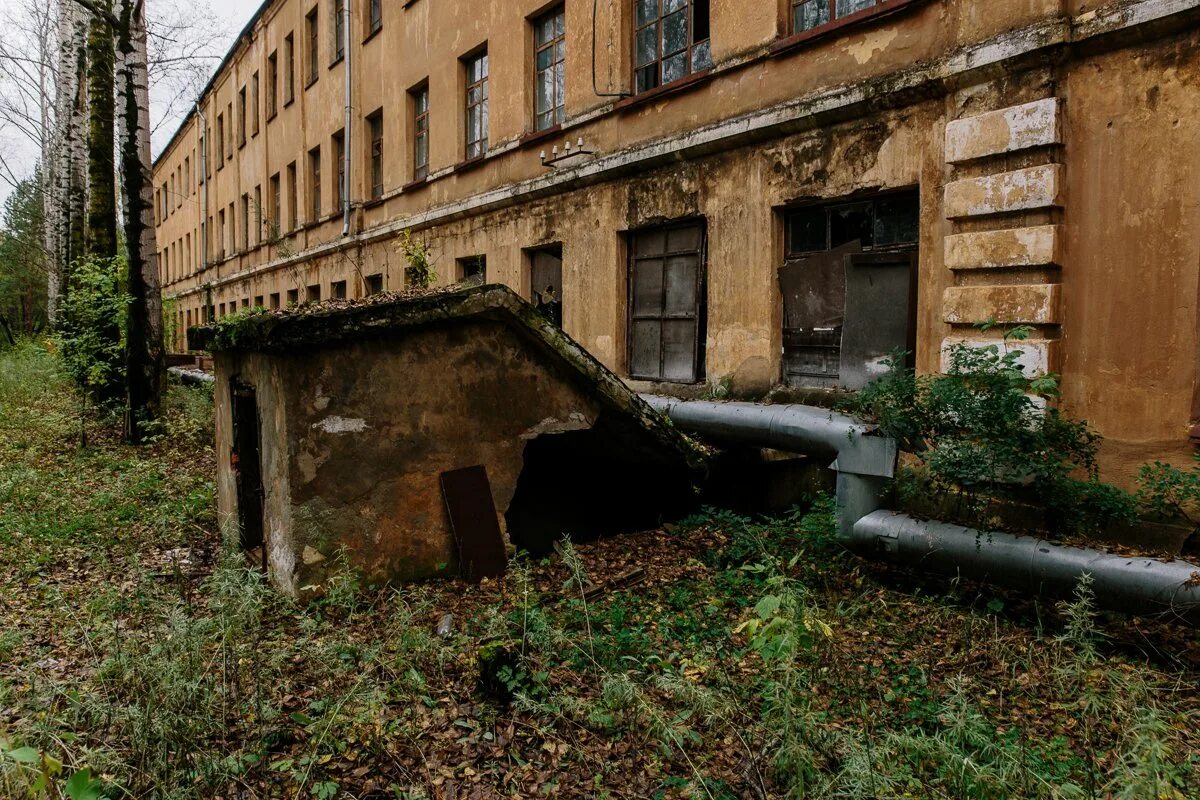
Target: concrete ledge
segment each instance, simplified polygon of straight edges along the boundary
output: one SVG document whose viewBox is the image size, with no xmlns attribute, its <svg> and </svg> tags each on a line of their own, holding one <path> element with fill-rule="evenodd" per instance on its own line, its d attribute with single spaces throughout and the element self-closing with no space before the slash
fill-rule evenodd
<svg viewBox="0 0 1200 800">
<path fill-rule="evenodd" d="M 1057 340 L 1033 339 L 1022 341 L 1002 341 L 1004 340 L 951 336 L 943 340 L 940 362 L 940 370 L 945 373 L 949 367 L 949 359 L 947 350 L 951 345 L 964 344 L 973 348 L 981 349 L 991 346 L 998 346 L 1001 352 L 1020 351 L 1018 362 L 1026 376 L 1030 378 L 1056 371 L 1059 344 Z"/>
<path fill-rule="evenodd" d="M 948 287 L 943 296 L 944 321 L 951 324 L 970 325 L 986 321 L 1009 324 L 1031 324 L 1050 325 L 1059 323 L 1059 308 L 1060 286 L 1056 284 L 1036 284 L 1031 285 Z"/>
<path fill-rule="evenodd" d="M 1049 98 L 950 122 L 946 126 L 945 155 L 946 162 L 951 164 L 1038 147 L 1059 144 L 1062 140 L 1059 99 Z"/>
<path fill-rule="evenodd" d="M 1061 265 L 1060 228 L 1056 224 L 1004 230 L 950 235 L 944 239 L 944 263 L 947 268 L 953 270 L 993 269 L 1055 265 Z"/>
<path fill-rule="evenodd" d="M 953 219 L 1050 208 L 1060 205 L 1060 195 L 1063 165 L 1051 164 L 978 178 L 960 180 L 948 184 L 945 189 L 944 201 L 946 218 Z"/>
</svg>

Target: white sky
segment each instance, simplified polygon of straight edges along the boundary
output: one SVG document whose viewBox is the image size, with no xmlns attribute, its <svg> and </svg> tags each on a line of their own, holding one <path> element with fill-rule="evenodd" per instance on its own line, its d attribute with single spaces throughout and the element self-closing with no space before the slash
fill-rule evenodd
<svg viewBox="0 0 1200 800">
<path fill-rule="evenodd" d="M 211 51 L 223 56 L 234 39 L 260 5 L 261 0 L 177 0 L 183 8 L 203 10 L 206 6 L 217 20 L 219 29 L 211 38 Z M 189 109 L 191 98 L 184 98 L 187 102 L 179 102 L 180 98 L 174 98 L 174 103 L 169 95 L 174 93 L 152 84 L 150 88 L 152 125 L 155 131 L 152 140 L 155 156 L 170 138 Z M 33 172 L 38 152 L 35 146 L 12 130 L 0 128 L 0 152 L 9 164 L 25 170 L 24 178 Z M 23 8 L 30 2 L 55 2 L 55 0 L 0 0 L 0 20 L 10 17 L 19 17 Z M 155 8 L 172 0 L 147 0 L 147 11 L 153 16 Z M 0 181 L 0 204 L 12 190 L 7 183 Z M 219 62 L 213 59 L 207 68 L 209 75 Z"/>
</svg>

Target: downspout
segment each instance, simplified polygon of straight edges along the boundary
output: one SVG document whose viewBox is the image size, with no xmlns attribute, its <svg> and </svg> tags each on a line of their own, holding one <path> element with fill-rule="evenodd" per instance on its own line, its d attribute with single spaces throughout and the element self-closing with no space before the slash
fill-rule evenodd
<svg viewBox="0 0 1200 800">
<path fill-rule="evenodd" d="M 843 545 L 860 556 L 945 575 L 962 576 L 1036 594 L 1069 596 L 1085 573 L 1093 578 L 1093 593 L 1099 606 L 1131 614 L 1154 614 L 1200 627 L 1200 566 L 1182 561 L 1123 557 L 1090 548 L 1060 546 L 1036 537 L 984 531 L 930 520 L 923 520 L 882 509 L 887 480 L 893 476 L 897 457 L 896 443 L 856 419 L 820 408 L 798 405 L 770 405 L 679 400 L 653 395 L 640 395 L 651 407 L 667 416 L 679 429 L 708 439 L 807 454 L 836 456 L 831 466 L 837 473 L 837 525 Z"/>
<path fill-rule="evenodd" d="M 201 261 L 202 270 L 206 270 L 209 264 L 208 243 L 211 232 L 208 228 L 207 221 L 207 211 L 209 206 L 208 187 L 208 177 L 209 173 L 208 164 L 209 135 L 206 117 L 199 101 L 194 106 L 201 123 L 201 134 L 200 165 L 202 180 L 202 202 L 200 226 L 204 233 L 201 246 L 202 257 Z"/>
<path fill-rule="evenodd" d="M 351 228 L 351 204 L 350 197 L 351 175 L 352 127 L 352 100 L 351 47 L 351 21 L 350 0 L 342 0 L 344 67 L 344 120 L 342 180 L 342 200 L 343 222 L 342 237 L 348 236 Z"/>
</svg>

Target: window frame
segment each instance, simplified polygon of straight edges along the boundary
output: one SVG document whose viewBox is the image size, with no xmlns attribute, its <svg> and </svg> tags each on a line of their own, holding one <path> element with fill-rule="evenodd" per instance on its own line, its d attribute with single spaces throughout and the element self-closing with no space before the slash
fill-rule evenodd
<svg viewBox="0 0 1200 800">
<path fill-rule="evenodd" d="M 366 117 L 368 179 L 370 180 L 369 191 L 370 200 L 378 200 L 382 198 L 384 193 L 384 185 L 383 172 L 384 120 L 383 109 L 380 108 Z"/>
<path fill-rule="evenodd" d="M 346 15 L 342 5 L 342 0 L 331 0 L 333 8 L 332 21 L 332 57 L 329 65 L 331 69 L 341 62 L 345 56 Z"/>
<path fill-rule="evenodd" d="M 464 108 L 464 160 L 469 161 L 484 157 L 488 151 L 489 130 L 489 54 L 486 44 L 461 59 L 465 81 L 463 94 Z M 480 135 L 476 139 L 471 139 L 471 126 L 472 116 L 477 113 L 477 131 Z M 472 103 L 472 90 L 478 90 L 478 99 Z M 476 65 L 480 66 L 481 75 L 475 79 Z"/>
<path fill-rule="evenodd" d="M 534 131 L 547 130 L 565 121 L 565 52 L 566 48 L 565 23 L 565 5 L 559 4 L 538 15 L 531 20 L 533 40 L 533 95 Z M 540 109 L 542 76 L 548 72 L 553 73 L 551 107 L 545 110 Z M 556 29 L 547 41 L 539 43 L 542 24 L 554 20 Z M 552 59 L 547 67 L 539 68 L 539 58 L 543 52 L 548 50 L 553 51 Z M 548 114 L 548 120 L 544 124 L 542 117 Z"/>
<path fill-rule="evenodd" d="M 272 120 L 277 115 L 279 107 L 278 84 L 279 69 L 278 66 L 278 50 L 272 52 L 268 55 L 267 62 L 267 83 L 268 87 L 267 102 L 267 121 Z"/>
<path fill-rule="evenodd" d="M 382 28 L 382 0 L 367 0 L 367 12 L 365 21 L 367 26 L 364 42 L 379 32 Z"/>
<path fill-rule="evenodd" d="M 788 0 L 784 5 L 786 17 L 782 22 L 781 30 L 787 33 L 770 49 L 776 53 L 787 50 L 813 39 L 817 39 L 836 32 L 842 28 L 884 16 L 927 1 L 928 0 L 876 0 L 871 6 L 840 16 L 836 15 L 835 0 L 822 0 L 829 3 L 827 12 L 828 20 L 808 28 L 797 28 L 796 23 L 796 9 L 810 0 Z"/>
<path fill-rule="evenodd" d="M 631 64 L 632 68 L 631 87 L 633 96 L 639 96 L 675 84 L 712 67 L 711 52 L 711 1 L 701 0 L 708 14 L 709 37 L 693 42 L 697 0 L 682 0 L 684 8 L 664 12 L 666 3 L 672 0 L 648 0 L 657 3 L 657 15 L 639 24 L 639 5 L 647 0 L 630 0 L 632 8 Z M 685 20 L 684 48 L 667 54 L 663 53 L 663 21 L 681 12 Z M 655 28 L 655 59 L 638 65 L 638 41 L 641 34 L 651 28 Z M 668 81 L 663 79 L 663 65 L 665 61 L 684 53 L 684 72 Z M 641 73 L 655 65 L 655 81 L 652 85 L 640 86 Z M 696 50 L 702 46 L 707 53 L 702 64 L 697 63 Z"/>
<path fill-rule="evenodd" d="M 347 183 L 346 157 L 347 155 L 344 129 L 340 129 L 331 136 L 331 148 L 336 167 L 336 179 L 334 195 L 335 203 L 335 210 L 340 212 L 343 208 L 349 195 L 349 187 Z"/>
<path fill-rule="evenodd" d="M 319 80 L 320 73 L 319 68 L 319 7 L 314 6 L 305 17 L 307 71 L 305 89 L 309 88 Z"/>
<path fill-rule="evenodd" d="M 239 149 L 245 146 L 247 142 L 247 127 L 246 123 L 247 109 L 247 86 L 243 85 L 238 92 L 238 112 L 237 117 L 238 139 L 237 144 Z"/>
<path fill-rule="evenodd" d="M 411 115 L 412 113 L 413 168 L 412 173 L 414 181 L 426 179 L 429 173 L 430 155 L 429 147 L 430 137 L 430 101 L 428 80 L 409 90 Z M 424 152 L 423 160 L 421 156 L 422 148 Z"/>
<path fill-rule="evenodd" d="M 284 98 L 283 104 L 285 108 L 295 100 L 295 55 L 294 32 L 290 31 L 284 38 L 285 65 Z"/>
<path fill-rule="evenodd" d="M 321 147 L 319 144 L 308 151 L 308 208 L 312 223 L 318 222 L 321 217 L 321 173 L 322 169 L 321 160 Z"/>
</svg>

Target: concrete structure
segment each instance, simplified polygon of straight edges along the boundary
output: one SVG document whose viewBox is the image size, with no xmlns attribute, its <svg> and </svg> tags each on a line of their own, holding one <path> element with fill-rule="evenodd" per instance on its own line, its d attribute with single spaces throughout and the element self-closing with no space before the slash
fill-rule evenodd
<svg viewBox="0 0 1200 800">
<path fill-rule="evenodd" d="M 998 337 L 971 327 L 984 320 L 1035 327 L 1028 364 L 1062 373 L 1063 407 L 1104 434 L 1104 477 L 1125 484 L 1148 459 L 1190 463 L 1189 427 L 1200 417 L 1200 35 L 1200 0 L 825 0 L 717 3 L 652 0 L 469 3 L 464 0 L 269 0 L 243 33 L 198 105 L 156 162 L 164 282 L 178 329 L 236 310 L 403 287 L 405 264 L 395 245 L 402 231 L 427 244 L 443 284 L 480 272 L 530 298 L 552 285 L 565 331 L 636 389 L 696 394 L 718 380 L 751 397 L 782 383 L 809 389 L 859 385 L 878 372 L 881 352 L 907 344 L 920 370 L 937 370 L 945 341 Z"/>
<path fill-rule="evenodd" d="M 249 317 L 191 331 L 194 346 L 214 352 L 218 466 L 218 509 L 223 526 L 235 523 L 246 549 L 262 548 L 271 579 L 289 594 L 320 586 L 341 552 L 367 581 L 399 580 L 458 572 L 459 562 L 444 476 L 462 469 L 484 466 L 488 479 L 478 498 L 498 513 L 499 534 L 524 550 L 544 551 L 565 533 L 577 537 L 653 527 L 666 515 L 682 513 L 696 502 L 693 485 L 706 461 L 703 452 L 652 411 L 617 378 L 529 305 L 503 286 L 469 288 L 335 309 Z"/>
</svg>

